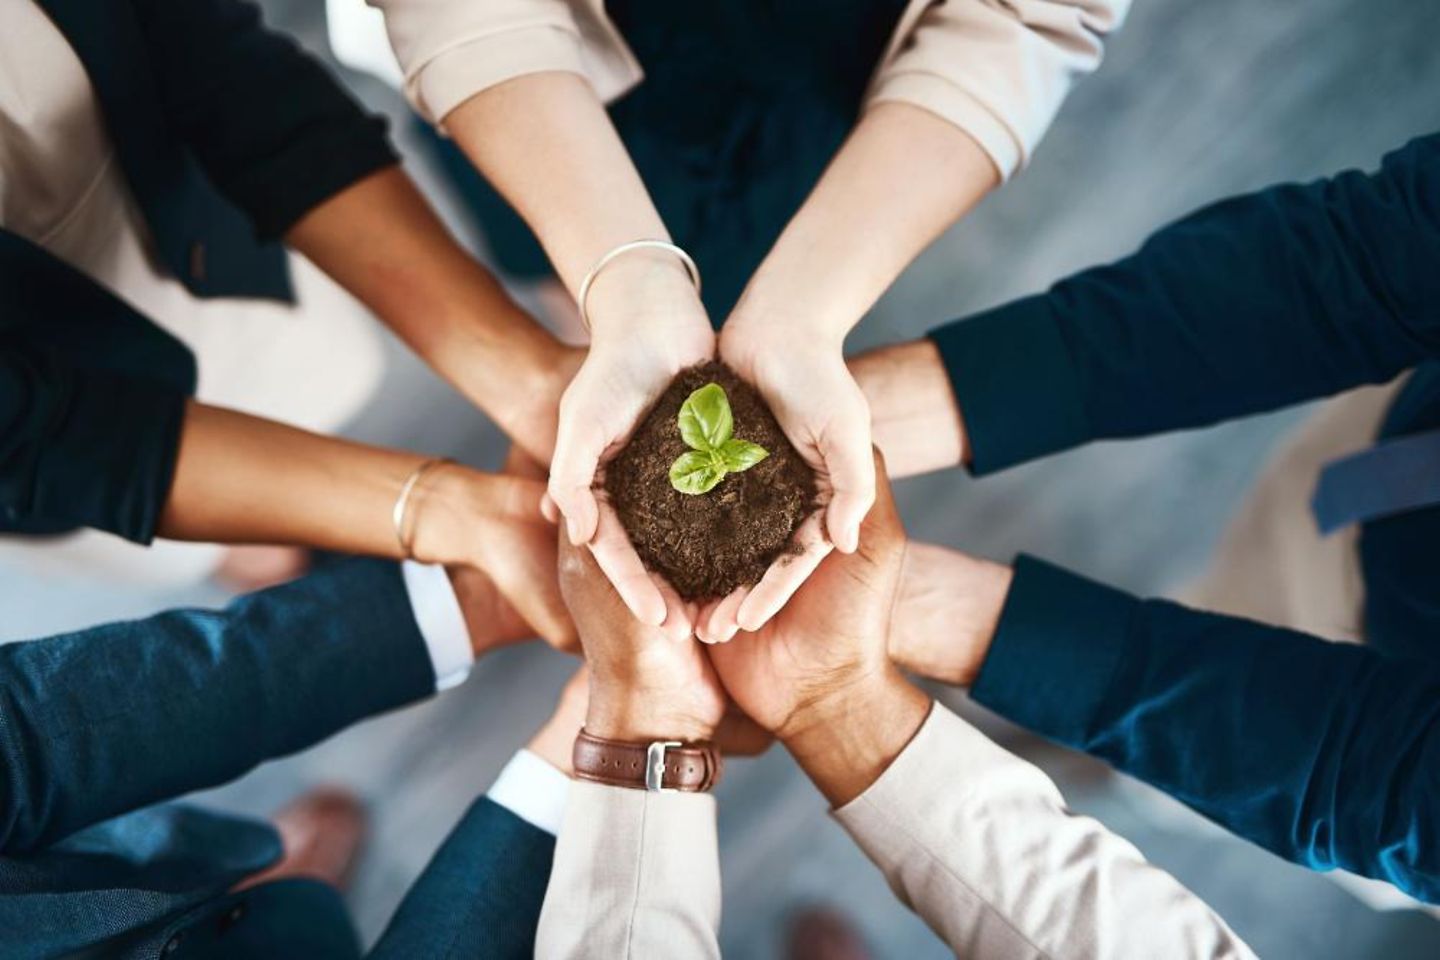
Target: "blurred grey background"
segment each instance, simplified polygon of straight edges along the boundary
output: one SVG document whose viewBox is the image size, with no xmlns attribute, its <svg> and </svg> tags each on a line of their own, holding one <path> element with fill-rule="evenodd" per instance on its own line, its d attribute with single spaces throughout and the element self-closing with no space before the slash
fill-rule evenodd
<svg viewBox="0 0 1440 960">
<path fill-rule="evenodd" d="M 1041 288 L 1069 271 L 1129 252 L 1154 227 L 1212 199 L 1278 182 L 1376 165 L 1382 153 L 1440 125 L 1440 0 L 1330 0 L 1265 5 L 1235 0 L 1137 0 L 1127 25 L 1110 43 L 1104 67 L 1072 95 L 1031 166 L 917 261 L 852 338 L 852 350 L 918 335 L 938 322 Z M 901 483 L 898 491 L 910 535 L 1000 559 L 1028 550 L 1134 591 L 1171 592 L 1201 570 L 1230 512 L 1276 442 L 1305 412 L 1292 411 L 1148 441 L 1097 445 L 974 483 L 957 470 Z M 478 666 L 469 683 L 426 704 L 376 720 L 201 798 L 230 809 L 263 815 L 314 782 L 350 783 L 368 799 L 376 828 L 351 898 L 367 941 L 379 934 L 401 896 L 460 814 L 546 714 L 574 662 L 533 645 L 500 653 Z M 1050 770 L 1075 808 L 1099 818 L 1208 900 L 1262 956 L 1284 958 L 1440 957 L 1440 921 L 1415 909 L 1378 909 L 1351 888 L 1284 862 L 1223 832 L 1148 788 L 966 707 L 995 737 Z M 785 914 L 799 904 L 826 901 L 854 914 L 879 957 L 924 958 L 948 955 L 938 941 L 890 895 L 881 878 L 828 817 L 822 800 L 779 749 L 760 759 L 733 763 L 719 794 L 725 901 L 722 942 L 729 957 L 774 957 Z M 393 343 L 386 387 L 349 432 L 358 438 L 457 456 L 478 466 L 498 466 L 504 447 L 498 432 Z M 223 603 L 216 589 L 150 593 L 0 569 L 0 641 L 27 638 L 179 605 Z M 319 0 L 262 0 L 270 20 L 328 58 Z M 392 115 L 401 146 L 414 147 L 415 131 L 398 96 L 372 78 L 343 74 L 366 103 Z M 462 235 L 483 250 L 439 175 L 410 150 L 409 166 Z"/>
</svg>

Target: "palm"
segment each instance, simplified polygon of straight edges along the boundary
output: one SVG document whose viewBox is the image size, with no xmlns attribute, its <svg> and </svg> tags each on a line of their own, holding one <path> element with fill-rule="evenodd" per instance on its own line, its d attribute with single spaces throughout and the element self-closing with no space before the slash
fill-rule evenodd
<svg viewBox="0 0 1440 960">
<path fill-rule="evenodd" d="M 643 414 L 680 371 L 714 356 L 715 336 L 701 315 L 683 324 L 671 324 L 662 338 L 594 344 L 561 401 L 556 451 L 551 470 L 550 495 L 565 516 L 571 543 L 588 543 L 598 563 L 633 614 L 646 623 L 666 625 L 671 636 L 689 635 L 694 617 L 671 592 L 652 581 L 609 506 L 594 492 L 605 462 L 621 448 Z"/>
<path fill-rule="evenodd" d="M 853 555 L 833 554 L 826 558 L 780 613 L 759 632 L 732 643 L 711 647 L 710 658 L 726 689 L 745 712 L 766 728 L 781 729 L 791 714 L 822 689 L 833 690 L 874 671 L 883 670 L 887 662 L 885 641 L 904 553 L 904 533 L 885 484 L 865 528 L 860 549 Z"/>
<path fill-rule="evenodd" d="M 578 644 L 575 628 L 561 598 L 554 574 L 557 560 L 554 528 L 534 514 L 534 520 L 520 519 L 510 516 L 499 518 L 477 534 L 475 553 L 477 566 L 492 580 L 504 600 L 529 624 L 532 631 L 558 650 L 574 650 Z"/>
<path fill-rule="evenodd" d="M 837 544 L 851 550 L 858 541 L 857 530 L 872 501 L 875 478 L 869 436 L 869 412 L 865 398 L 845 366 L 840 352 L 812 344 L 776 345 L 758 342 L 746 327 L 737 333 L 727 327 L 720 340 L 721 357 L 742 377 L 753 383 L 769 404 L 787 438 L 815 472 L 819 495 L 816 513 L 796 532 L 796 552 L 773 565 L 749 595 L 732 597 L 705 610 L 700 617 L 700 635 L 708 641 L 727 640 L 738 628 L 756 630 L 778 612 Z"/>
<path fill-rule="evenodd" d="M 718 723 L 726 712 L 727 698 L 703 648 L 690 641 L 675 642 L 660 629 L 637 621 L 628 611 L 614 588 L 602 574 L 593 555 L 566 542 L 559 544 L 559 587 L 570 610 L 574 612 L 591 671 L 592 689 L 621 685 L 641 700 L 665 703 L 667 707 L 710 727 Z"/>
</svg>

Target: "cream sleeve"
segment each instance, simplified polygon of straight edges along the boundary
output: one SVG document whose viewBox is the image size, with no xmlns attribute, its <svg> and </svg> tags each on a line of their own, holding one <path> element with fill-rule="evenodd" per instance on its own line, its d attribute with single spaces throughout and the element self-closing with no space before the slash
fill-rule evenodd
<svg viewBox="0 0 1440 960">
<path fill-rule="evenodd" d="M 1075 82 L 1100 66 L 1106 36 L 1120 27 L 1131 0 L 911 0 L 872 83 L 867 103 L 904 102 L 926 109 L 960 127 L 981 145 L 1006 180 L 1029 159 Z"/>
</svg>

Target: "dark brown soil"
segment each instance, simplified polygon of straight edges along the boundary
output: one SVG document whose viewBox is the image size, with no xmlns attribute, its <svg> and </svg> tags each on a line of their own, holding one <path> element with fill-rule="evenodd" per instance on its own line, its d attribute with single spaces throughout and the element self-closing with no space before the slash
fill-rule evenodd
<svg viewBox="0 0 1440 960">
<path fill-rule="evenodd" d="M 685 600 L 703 600 L 729 595 L 735 588 L 755 584 L 774 560 L 791 549 L 791 535 L 815 506 L 817 494 L 814 473 L 788 441 L 760 395 L 722 363 L 710 362 L 682 371 L 643 419 L 631 439 L 606 468 L 604 487 L 644 564 L 665 577 Z M 670 483 L 669 468 L 688 449 L 676 425 L 680 407 L 691 393 L 711 382 L 717 382 L 727 393 L 734 417 L 734 436 L 763 446 L 771 455 L 746 471 L 728 474 L 713 490 L 696 496 L 677 492 Z"/>
</svg>

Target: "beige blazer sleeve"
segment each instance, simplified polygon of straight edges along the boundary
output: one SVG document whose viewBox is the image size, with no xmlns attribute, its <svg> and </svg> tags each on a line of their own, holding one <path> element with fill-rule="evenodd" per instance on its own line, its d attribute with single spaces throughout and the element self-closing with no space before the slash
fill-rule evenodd
<svg viewBox="0 0 1440 960">
<path fill-rule="evenodd" d="M 919 106 L 951 122 L 975 138 L 1006 178 L 1027 160 L 1077 79 L 1099 67 L 1105 36 L 1120 26 L 1131 0 L 909 0 L 874 76 L 868 102 L 902 101 Z M 528 73 L 560 71 L 584 75 L 602 100 L 612 101 L 644 78 L 639 64 L 605 12 L 603 0 L 366 0 L 384 12 L 387 31 L 404 76 L 406 95 L 421 114 L 437 124 L 464 100 L 492 86 Z"/>
<path fill-rule="evenodd" d="M 642 78 L 642 69 L 605 13 L 602 0 L 365 0 L 383 12 L 388 36 L 405 79 L 404 91 L 411 104 L 425 118 L 440 125 L 447 114 L 472 96 L 515 77 L 541 72 L 571 72 L 585 77 L 605 102 L 619 97 Z"/>
<path fill-rule="evenodd" d="M 1120 27 L 1131 0 L 911 0 L 874 79 L 867 104 L 898 100 L 922 107 L 950 121 L 973 137 L 991 158 L 1006 179 L 1029 158 L 1076 81 L 1099 67 L 1106 35 Z"/>
<path fill-rule="evenodd" d="M 1057 788 L 1038 768 L 1006 752 L 938 703 L 914 740 L 867 792 L 833 814 L 885 874 L 893 890 L 960 956 L 1009 960 L 1021 958 L 1250 958 L 1253 953 L 1209 907 L 1167 873 L 1147 863 L 1136 848 L 1095 821 L 1069 813 Z"/>
<path fill-rule="evenodd" d="M 569 791 L 537 934 L 536 960 L 575 960 L 579 958 L 703 960 L 720 957 L 717 935 L 720 920 L 721 890 L 714 797 L 706 794 L 655 793 L 576 780 Z"/>
</svg>

